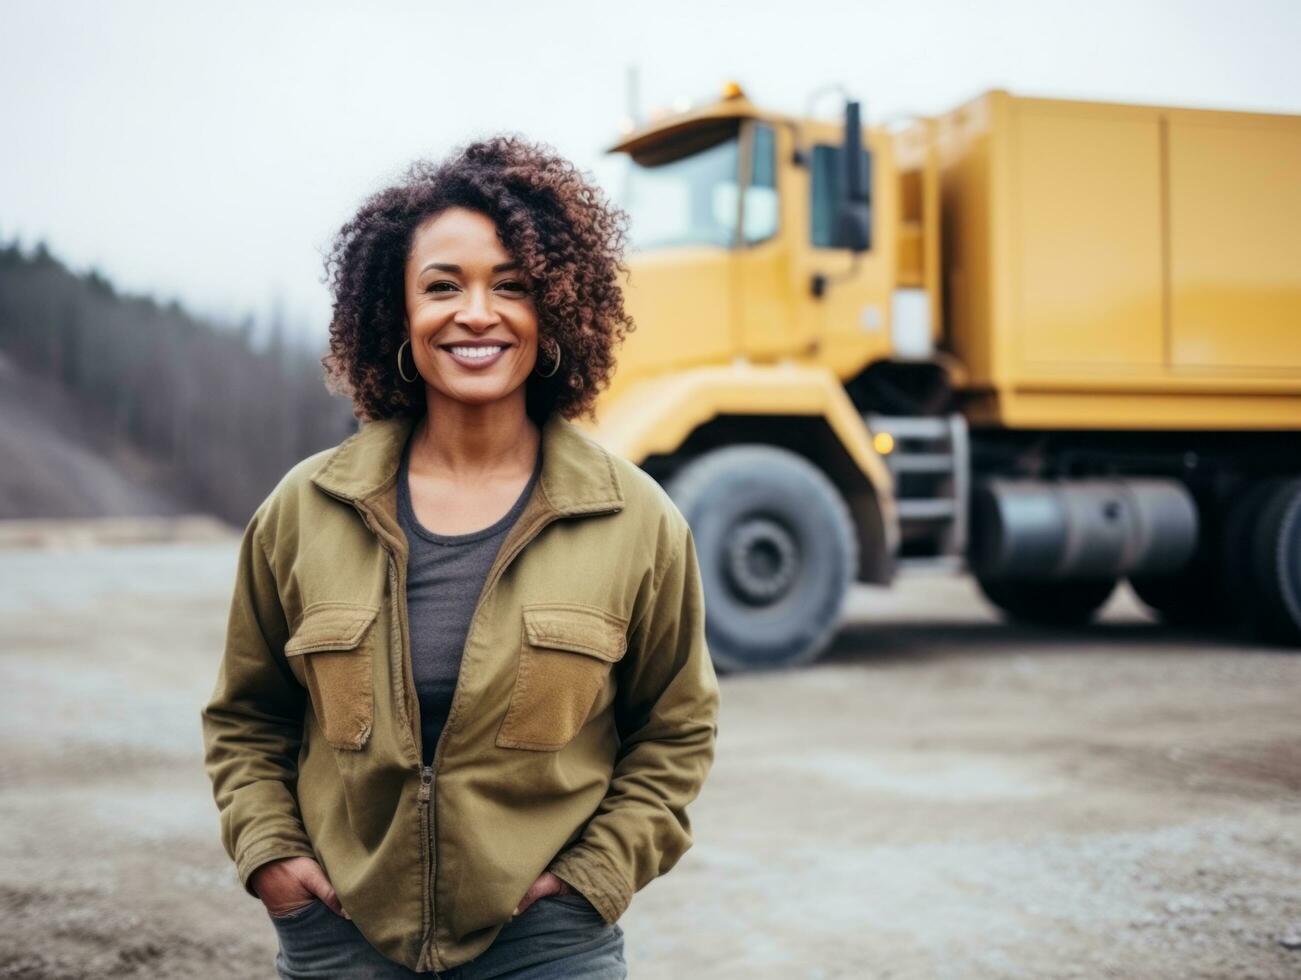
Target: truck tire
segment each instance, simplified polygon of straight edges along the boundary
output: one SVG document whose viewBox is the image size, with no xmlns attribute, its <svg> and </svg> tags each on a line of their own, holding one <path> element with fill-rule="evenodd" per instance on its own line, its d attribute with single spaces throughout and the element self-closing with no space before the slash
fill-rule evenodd
<svg viewBox="0 0 1301 980">
<path fill-rule="evenodd" d="M 822 652 L 834 636 L 844 601 L 858 565 L 857 536 L 847 505 L 834 484 L 808 460 L 783 448 L 747 443 L 709 451 L 685 464 L 667 483 L 665 488 L 692 528 L 706 601 L 706 634 L 715 666 L 725 671 L 786 667 L 810 661 Z"/>
<path fill-rule="evenodd" d="M 1240 491 L 1230 506 L 1224 528 L 1222 549 L 1225 599 L 1235 622 L 1254 637 L 1266 633 L 1267 603 L 1258 579 L 1258 565 L 1254 557 L 1256 531 L 1268 502 L 1285 482 L 1278 478 L 1269 478 L 1248 484 Z"/>
<path fill-rule="evenodd" d="M 1013 619 L 1042 626 L 1074 626 L 1086 624 L 1109 599 L 1117 584 L 1117 579 L 1047 581 L 1002 578 L 992 579 L 978 577 L 977 581 L 984 595 L 996 606 Z"/>
<path fill-rule="evenodd" d="M 1292 646 L 1301 644 L 1301 479 L 1292 479 L 1274 486 L 1255 525 L 1251 546 L 1251 556 L 1258 603 L 1255 624 L 1261 639 Z"/>
</svg>

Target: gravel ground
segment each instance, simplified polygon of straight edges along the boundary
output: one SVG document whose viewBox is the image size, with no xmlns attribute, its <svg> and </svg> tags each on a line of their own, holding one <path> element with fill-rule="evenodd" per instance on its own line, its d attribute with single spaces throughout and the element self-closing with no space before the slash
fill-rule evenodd
<svg viewBox="0 0 1301 980">
<path fill-rule="evenodd" d="M 633 978 L 1053 978 L 1277 978 L 1301 976 L 1301 657 L 1157 628 L 1129 593 L 1117 593 L 1101 626 L 1083 632 L 1037 631 L 999 624 L 966 579 L 917 578 L 891 591 L 856 591 L 845 631 L 824 660 L 795 672 L 724 677 L 717 765 L 692 813 L 696 845 L 674 871 L 638 894 L 622 923 Z M 198 712 L 211 688 L 222 639 L 236 544 L 228 540 L 79 550 L 0 550 L 0 913 L 0 978 L 271 978 L 276 937 L 259 904 L 244 894 L 218 841 L 216 813 L 202 767 Z"/>
</svg>

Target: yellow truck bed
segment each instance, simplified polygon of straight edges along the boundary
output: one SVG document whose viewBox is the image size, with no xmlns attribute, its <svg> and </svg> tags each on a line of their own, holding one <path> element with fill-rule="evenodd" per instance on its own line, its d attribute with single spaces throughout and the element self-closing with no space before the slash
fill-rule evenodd
<svg viewBox="0 0 1301 980">
<path fill-rule="evenodd" d="M 939 157 L 945 346 L 965 364 L 967 411 L 973 423 L 1021 428 L 1118 428 L 1301 429 L 1301 117 L 1025 98 L 995 90 L 935 120 Z"/>
</svg>

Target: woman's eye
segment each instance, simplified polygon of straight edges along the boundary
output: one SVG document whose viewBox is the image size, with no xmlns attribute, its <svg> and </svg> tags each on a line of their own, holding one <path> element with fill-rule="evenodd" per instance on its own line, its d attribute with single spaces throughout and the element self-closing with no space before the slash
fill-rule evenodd
<svg viewBox="0 0 1301 980">
<path fill-rule="evenodd" d="M 445 292 L 456 289 L 455 284 L 445 280 L 435 282 L 426 287 L 426 291 L 431 292 Z"/>
<path fill-rule="evenodd" d="M 500 283 L 498 288 L 505 289 L 509 291 L 522 293 L 527 291 L 526 287 L 523 283 L 513 280 Z"/>
</svg>

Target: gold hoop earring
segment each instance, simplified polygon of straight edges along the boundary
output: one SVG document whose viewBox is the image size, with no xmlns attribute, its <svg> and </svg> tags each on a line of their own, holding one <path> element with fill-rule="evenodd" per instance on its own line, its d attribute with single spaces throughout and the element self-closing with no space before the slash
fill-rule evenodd
<svg viewBox="0 0 1301 980">
<path fill-rule="evenodd" d="M 553 338 L 545 338 L 551 341 L 551 349 L 555 349 L 552 355 L 550 348 L 548 351 L 553 362 L 553 366 L 550 372 L 544 374 L 538 371 L 535 364 L 535 372 L 539 377 L 546 378 L 553 377 L 559 369 L 561 358 L 561 349 L 559 343 Z"/>
<path fill-rule="evenodd" d="M 419 378 L 418 370 L 415 377 L 408 378 L 403 370 L 402 357 L 403 348 L 409 346 L 411 340 L 407 339 L 399 347 L 397 354 L 398 373 L 403 380 L 408 383 L 415 383 Z M 412 354 L 413 366 L 414 368 L 414 354 Z"/>
</svg>

